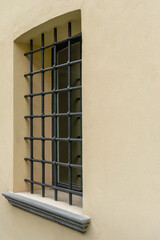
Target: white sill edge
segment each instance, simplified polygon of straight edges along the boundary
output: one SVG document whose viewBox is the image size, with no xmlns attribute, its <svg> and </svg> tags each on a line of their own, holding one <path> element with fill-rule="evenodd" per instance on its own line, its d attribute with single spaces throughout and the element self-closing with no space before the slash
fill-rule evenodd
<svg viewBox="0 0 160 240">
<path fill-rule="evenodd" d="M 41 196 L 41 192 L 35 191 L 34 195 L 29 192 L 18 192 L 13 194 L 15 194 L 26 197 L 30 199 L 31 199 L 44 203 L 51 205 L 51 206 L 59 208 L 76 214 L 83 215 L 82 208 L 83 207 L 79 206 L 70 205 L 65 201 L 56 201 L 52 198 L 46 197 L 48 196 L 43 197 Z M 59 196 L 61 193 L 60 191 Z"/>
<path fill-rule="evenodd" d="M 12 204 L 14 206 L 22 209 L 32 213 L 50 220 L 58 223 L 62 225 L 66 226 L 83 233 L 86 232 L 90 219 L 89 217 L 77 214 L 70 211 L 65 210 L 61 208 L 56 207 L 46 203 L 42 202 L 23 196 L 20 194 L 9 192 L 1 194 L 10 202 L 8 203 Z"/>
</svg>

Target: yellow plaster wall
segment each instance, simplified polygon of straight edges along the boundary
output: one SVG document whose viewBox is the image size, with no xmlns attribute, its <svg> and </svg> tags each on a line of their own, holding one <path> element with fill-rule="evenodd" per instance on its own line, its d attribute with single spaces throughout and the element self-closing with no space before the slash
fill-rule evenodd
<svg viewBox="0 0 160 240">
<path fill-rule="evenodd" d="M 0 184 L 0 192 L 13 191 L 13 147 L 16 143 L 13 139 L 13 98 L 14 94 L 13 87 L 13 41 L 19 36 L 42 23 L 62 14 L 79 9 L 81 13 L 83 40 L 83 68 L 82 72 L 83 80 L 83 177 L 84 188 L 83 209 L 84 214 L 92 217 L 88 232 L 84 235 L 41 218 L 10 206 L 4 198 L 0 196 L 0 239 L 5 240 L 50 239 L 97 240 L 158 240 L 160 235 L 160 146 L 160 80 L 160 2 L 147 0 L 121 0 L 117 1 L 109 0 L 60 0 L 10 1 L 0 0 L 0 87 L 1 91 L 0 114 Z"/>
</svg>

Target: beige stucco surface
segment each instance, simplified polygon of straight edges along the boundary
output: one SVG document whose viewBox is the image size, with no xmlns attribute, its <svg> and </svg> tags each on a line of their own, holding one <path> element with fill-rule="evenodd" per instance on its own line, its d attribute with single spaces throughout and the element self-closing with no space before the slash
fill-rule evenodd
<svg viewBox="0 0 160 240">
<path fill-rule="evenodd" d="M 84 188 L 83 207 L 83 213 L 91 217 L 91 221 L 87 234 L 82 234 L 39 217 L 10 206 L 4 197 L 0 196 L 0 240 L 40 240 L 44 239 L 51 240 L 73 239 L 80 240 L 84 239 L 89 240 L 159 240 L 160 234 L 160 101 L 160 1 L 140 0 L 121 0 L 117 1 L 109 0 L 58 0 L 40 0 L 30 1 L 10 0 L 6 1 L 0 0 L 0 87 L 1 91 L 0 114 L 0 193 L 15 190 L 18 178 L 13 167 L 18 162 L 12 157 L 21 152 L 18 143 L 24 140 L 15 139 L 13 124 L 14 103 L 16 96 L 13 87 L 16 81 L 13 77 L 13 66 L 17 55 L 13 59 L 14 40 L 31 29 L 55 17 L 77 9 L 81 10 L 81 25 L 83 37 L 83 69 L 82 73 L 83 81 L 83 183 Z M 21 84 L 18 90 L 21 91 Z M 21 93 L 22 98 L 25 93 Z M 16 54 L 20 54 L 18 50 Z"/>
</svg>

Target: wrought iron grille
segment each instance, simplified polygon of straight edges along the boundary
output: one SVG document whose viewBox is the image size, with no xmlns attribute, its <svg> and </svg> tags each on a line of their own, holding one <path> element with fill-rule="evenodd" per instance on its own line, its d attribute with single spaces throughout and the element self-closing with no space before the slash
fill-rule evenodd
<svg viewBox="0 0 160 240">
<path fill-rule="evenodd" d="M 30 136 L 23 138 L 30 141 L 30 157 L 25 158 L 26 161 L 30 161 L 30 179 L 25 179 L 26 182 L 30 183 L 30 190 L 32 194 L 34 191 L 34 185 L 40 185 L 42 189 L 42 196 L 45 197 L 45 189 L 49 188 L 54 190 L 54 199 L 58 201 L 58 191 L 69 193 L 69 204 L 72 204 L 72 194 L 82 196 L 82 106 L 81 61 L 81 46 L 82 44 L 81 33 L 73 36 L 71 34 L 71 22 L 68 23 L 68 35 L 67 39 L 61 41 L 57 41 L 57 28 L 54 28 L 54 39 L 53 43 L 49 45 L 45 45 L 45 35 L 41 34 L 41 47 L 33 50 L 33 40 L 30 40 L 30 51 L 25 53 L 24 56 L 28 56 L 30 60 L 30 71 L 23 76 L 30 80 L 30 93 L 24 96 L 30 100 L 30 114 L 24 117 L 29 120 L 30 128 Z M 33 63 L 34 53 L 41 52 L 41 69 L 33 71 Z M 41 137 L 34 136 L 33 132 L 34 128 L 34 123 L 35 118 L 41 119 Z M 41 96 L 41 114 L 34 114 L 34 97 Z M 41 141 L 41 159 L 34 158 L 34 141 Z M 42 178 L 40 182 L 35 180 L 34 164 L 41 163 Z M 41 92 L 33 92 L 33 83 L 35 75 L 38 75 L 41 80 Z M 45 91 L 45 74 L 45 73 L 49 71 L 51 72 L 51 87 L 50 91 Z M 51 95 L 51 105 L 50 114 L 45 114 L 45 99 L 46 95 Z M 46 164 L 50 164 L 52 175 L 50 184 L 46 183 L 45 179 L 46 177 L 45 168 Z M 51 57 L 51 66 L 46 68 L 45 67 L 45 59 L 44 54 L 46 49 L 50 49 Z M 45 156 L 45 147 L 46 141 L 51 141 L 51 159 L 47 160 Z M 50 137 L 45 136 L 45 118 L 50 118 L 51 122 Z M 59 70 L 65 68 L 67 73 L 67 84 L 65 88 L 63 82 L 63 75 L 60 80 Z M 75 45 L 78 46 L 79 58 L 73 60 L 72 55 Z M 74 79 L 72 72 L 73 66 L 77 66 L 73 71 L 79 71 L 79 79 Z M 62 130 L 67 132 L 67 136 L 63 137 L 60 136 L 60 124 L 62 121 Z M 59 61 L 64 52 L 67 56 L 67 61 L 62 63 Z M 79 179 L 77 185 L 73 180 L 73 175 Z M 78 128 L 74 131 L 74 125 L 79 122 Z M 65 93 L 66 98 L 65 99 L 61 97 L 61 93 Z M 67 143 L 67 150 L 64 149 L 64 143 Z M 67 118 L 67 124 L 64 124 L 64 118 Z M 79 144 L 78 147 L 74 147 L 75 142 Z M 77 112 L 77 107 L 74 107 L 78 103 L 79 109 Z M 76 137 L 74 137 L 78 129 L 79 132 Z M 75 158 L 79 159 L 77 165 Z M 79 84 L 72 84 L 73 81 Z M 66 170 L 61 171 L 61 167 Z M 63 112 L 64 108 L 68 111 Z M 59 155 L 63 155 L 61 159 Z M 60 154 L 66 152 L 66 154 Z"/>
</svg>

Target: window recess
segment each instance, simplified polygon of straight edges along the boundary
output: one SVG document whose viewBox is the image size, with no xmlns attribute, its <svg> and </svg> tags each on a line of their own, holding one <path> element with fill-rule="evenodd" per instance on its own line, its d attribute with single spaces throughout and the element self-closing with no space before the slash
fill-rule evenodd
<svg viewBox="0 0 160 240">
<path fill-rule="evenodd" d="M 41 188 L 42 196 L 45 197 L 46 193 L 46 189 L 54 190 L 54 199 L 58 200 L 58 192 L 64 192 L 68 194 L 69 203 L 71 206 L 73 195 L 82 196 L 83 194 L 82 179 L 82 76 L 81 72 L 82 58 L 82 37 L 81 33 L 72 36 L 72 26 L 70 21 L 68 24 L 68 36 L 65 40 L 58 41 L 58 32 L 56 27 L 53 32 L 54 39 L 53 43 L 45 44 L 45 34 L 41 34 L 41 46 L 34 49 L 34 39 L 30 41 L 30 51 L 23 54 L 30 59 L 30 71 L 23 76 L 30 81 L 30 92 L 24 96 L 29 99 L 30 109 L 30 113 L 25 116 L 30 126 L 30 136 L 26 136 L 25 140 L 30 142 L 30 156 L 25 158 L 25 161 L 30 161 L 30 178 L 26 178 L 25 181 L 30 184 L 30 190 L 32 194 L 38 186 Z M 34 87 L 36 84 L 42 88 L 38 91 L 34 91 Z M 40 67 L 38 70 L 34 68 L 35 65 Z M 33 130 L 39 126 L 39 130 Z M 40 167 L 37 168 L 38 163 Z M 46 56 L 46 50 L 48 53 Z"/>
</svg>

